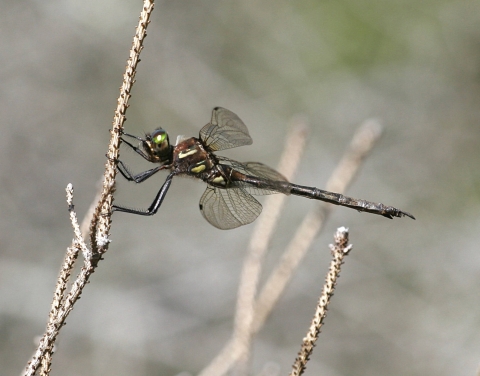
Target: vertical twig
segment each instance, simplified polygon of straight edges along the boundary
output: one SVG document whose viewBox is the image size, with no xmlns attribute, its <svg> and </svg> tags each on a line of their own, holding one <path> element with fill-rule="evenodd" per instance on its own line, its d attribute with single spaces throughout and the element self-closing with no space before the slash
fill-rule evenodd
<svg viewBox="0 0 480 376">
<path fill-rule="evenodd" d="M 327 311 L 330 300 L 333 295 L 336 284 L 339 277 L 344 258 L 352 250 L 352 245 L 348 245 L 348 229 L 344 227 L 339 227 L 334 237 L 335 244 L 330 245 L 331 252 L 333 256 L 323 289 L 317 305 L 316 311 L 310 327 L 302 343 L 301 349 L 294 363 L 290 376 L 298 376 L 302 375 L 320 333 Z"/>
<path fill-rule="evenodd" d="M 92 201 L 90 206 L 85 215 L 80 226 L 81 233 L 83 238 L 89 237 L 90 229 L 90 225 L 99 202 L 101 201 L 103 190 L 103 184 L 104 176 L 99 180 L 97 184 L 97 193 Z"/>
<path fill-rule="evenodd" d="M 69 247 L 59 276 L 46 329 L 32 358 L 25 370 L 25 375 L 34 375 L 42 362 L 42 375 L 48 375 L 50 372 L 53 347 L 60 330 L 96 267 L 102 256 L 108 249 L 113 197 L 115 187 L 116 163 L 119 155 L 120 135 L 122 130 L 131 90 L 133 84 L 140 53 L 143 47 L 143 42 L 146 36 L 146 30 L 153 7 L 153 0 L 145 0 L 134 38 L 122 85 L 113 123 L 101 196 L 93 213 L 90 229 L 91 250 L 86 246 L 73 207 L 73 190 L 71 186 L 67 187 L 67 198 L 70 214 L 75 236 L 71 247 Z M 84 254 L 84 264 L 79 274 L 73 283 L 69 293 L 65 296 L 66 286 L 72 269 L 79 250 Z"/>
<path fill-rule="evenodd" d="M 120 95 L 118 99 L 113 122 L 113 128 L 111 132 L 111 138 L 107 155 L 107 160 L 102 194 L 99 203 L 95 209 L 90 227 L 90 239 L 94 256 L 94 262 L 99 260 L 103 249 L 106 249 L 108 236 L 111 224 L 111 216 L 113 197 L 115 186 L 116 167 L 119 154 L 120 136 L 123 129 L 123 125 L 126 119 L 125 116 L 132 87 L 135 81 L 136 69 L 140 59 L 140 54 L 143 48 L 143 43 L 146 36 L 146 30 L 154 5 L 153 0 L 145 0 L 131 48 L 129 57 L 123 79 L 123 83 L 120 89 Z"/>
</svg>

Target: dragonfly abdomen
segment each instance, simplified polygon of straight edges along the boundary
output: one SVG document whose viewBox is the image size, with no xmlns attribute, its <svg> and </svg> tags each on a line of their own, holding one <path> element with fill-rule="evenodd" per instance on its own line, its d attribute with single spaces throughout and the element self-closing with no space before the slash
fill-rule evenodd
<svg viewBox="0 0 480 376">
<path fill-rule="evenodd" d="M 408 216 L 413 219 L 415 219 L 411 214 L 402 211 L 394 207 L 385 205 L 381 203 L 376 203 L 361 199 L 357 199 L 342 195 L 342 194 L 322 190 L 317 188 L 301 186 L 293 184 L 291 184 L 291 194 L 327 202 L 333 204 L 347 207 L 361 211 L 368 212 L 374 214 L 381 215 L 388 218 Z"/>
<path fill-rule="evenodd" d="M 248 188 L 254 188 L 257 190 L 252 194 L 260 195 L 274 193 L 282 193 L 290 196 L 291 192 L 292 184 L 287 181 L 277 181 L 269 180 L 253 176 L 246 175 L 234 170 L 231 176 L 231 181 L 233 186 Z"/>
</svg>

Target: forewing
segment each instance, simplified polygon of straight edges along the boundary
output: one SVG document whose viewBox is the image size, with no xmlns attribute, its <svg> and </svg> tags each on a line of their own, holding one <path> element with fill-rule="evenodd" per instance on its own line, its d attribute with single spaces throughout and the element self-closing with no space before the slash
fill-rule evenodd
<svg viewBox="0 0 480 376">
<path fill-rule="evenodd" d="M 222 189 L 208 186 L 201 198 L 199 204 L 201 213 L 208 222 L 219 229 L 231 229 L 251 223 L 258 217 L 262 210 L 261 204 L 252 196 L 241 188 Z"/>
<path fill-rule="evenodd" d="M 213 151 L 222 150 L 252 144 L 252 140 L 246 126 L 238 116 L 232 112 L 222 107 L 217 107 L 213 109 L 211 122 L 203 127 L 200 131 L 200 139 Z"/>
</svg>

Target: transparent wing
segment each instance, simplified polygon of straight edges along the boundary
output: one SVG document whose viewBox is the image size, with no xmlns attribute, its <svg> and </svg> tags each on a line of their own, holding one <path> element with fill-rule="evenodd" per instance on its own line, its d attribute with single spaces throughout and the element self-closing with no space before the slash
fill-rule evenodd
<svg viewBox="0 0 480 376">
<path fill-rule="evenodd" d="M 241 188 L 236 188 L 222 189 L 208 186 L 201 198 L 199 204 L 201 213 L 208 222 L 219 229 L 231 229 L 251 223 L 258 217 L 262 210 L 261 204 L 251 195 Z"/>
<path fill-rule="evenodd" d="M 213 151 L 222 150 L 252 144 L 252 140 L 246 126 L 238 116 L 232 112 L 222 107 L 217 107 L 213 109 L 211 122 L 203 127 L 200 131 L 200 139 Z"/>
<path fill-rule="evenodd" d="M 288 181 L 285 177 L 277 171 L 264 164 L 257 162 L 247 162 L 242 164 L 245 168 L 246 173 L 249 175 L 261 177 L 268 180 L 277 181 Z M 238 168 L 241 166 L 237 166 L 234 168 Z"/>
<path fill-rule="evenodd" d="M 226 164 L 243 174 L 260 178 L 270 182 L 271 189 L 261 189 L 241 181 L 232 181 L 232 187 L 240 187 L 244 189 L 249 193 L 255 195 L 264 195 L 278 193 L 290 194 L 290 190 L 284 183 L 288 181 L 282 174 L 266 165 L 258 162 L 250 162 L 242 163 L 223 157 L 217 156 L 221 164 Z"/>
</svg>

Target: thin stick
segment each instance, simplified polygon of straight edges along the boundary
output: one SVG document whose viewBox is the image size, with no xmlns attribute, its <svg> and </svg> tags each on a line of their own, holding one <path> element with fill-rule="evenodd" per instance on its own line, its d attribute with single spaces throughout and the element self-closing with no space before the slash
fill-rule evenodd
<svg viewBox="0 0 480 376">
<path fill-rule="evenodd" d="M 123 125 L 125 121 L 125 115 L 128 105 L 131 89 L 135 81 L 136 69 L 140 59 L 140 54 L 143 48 L 143 43 L 146 36 L 146 31 L 154 5 L 154 0 L 145 0 L 133 41 L 132 46 L 123 79 L 123 83 L 120 89 L 120 95 L 117 101 L 117 105 L 113 122 L 112 135 L 107 155 L 108 159 L 106 164 L 106 168 L 102 196 L 94 212 L 92 221 L 90 227 L 90 238 L 93 252 L 95 253 L 94 261 L 101 259 L 101 250 L 108 242 L 108 236 L 111 224 L 111 217 L 117 162 L 119 155 L 120 136 L 123 130 Z M 98 246 L 100 248 L 97 253 Z"/>
<path fill-rule="evenodd" d="M 298 376 L 302 375 L 320 333 L 327 311 L 330 300 L 333 295 L 336 284 L 340 274 L 341 266 L 344 261 L 344 257 L 352 250 L 352 245 L 348 245 L 348 229 L 344 227 L 340 227 L 337 231 L 334 237 L 335 243 L 330 245 L 331 252 L 333 257 L 330 266 L 322 292 L 318 302 L 315 314 L 308 332 L 302 343 L 301 349 L 294 363 L 290 376 Z"/>
<path fill-rule="evenodd" d="M 71 248 L 69 247 L 58 279 L 48 323 L 46 329 L 32 358 L 25 370 L 24 375 L 34 375 L 42 362 L 42 375 L 48 375 L 50 371 L 52 349 L 60 330 L 96 267 L 102 256 L 108 249 L 113 197 L 113 193 L 115 189 L 116 163 L 119 155 L 120 135 L 122 130 L 131 89 L 134 82 L 135 73 L 150 17 L 153 7 L 153 0 L 145 0 L 131 50 L 115 113 L 108 152 L 108 158 L 105 169 L 103 186 L 101 196 L 94 211 L 90 227 L 90 233 L 91 251 L 86 245 L 83 239 L 73 207 L 72 200 L 73 191 L 70 185 L 67 189 L 70 215 L 75 235 Z M 84 256 L 84 264 L 79 274 L 71 287 L 69 294 L 64 298 L 66 285 L 73 266 L 74 260 L 80 249 Z"/>
<path fill-rule="evenodd" d="M 86 258 L 84 263 L 89 263 L 91 258 L 91 253 L 88 249 L 81 234 L 76 214 L 74 211 L 73 198 L 73 188 L 70 183 L 66 188 L 67 194 L 67 201 L 69 208 L 71 222 L 73 227 L 75 236 L 70 247 L 68 249 L 58 277 L 45 334 L 43 336 L 40 341 L 37 349 L 27 369 L 25 374 L 34 374 L 40 363 L 42 364 L 41 375 L 49 375 L 51 368 L 51 361 L 55 340 L 66 316 L 61 320 L 64 315 L 64 308 L 71 305 L 73 287 L 69 294 L 65 297 L 66 287 L 80 250 Z"/>
<path fill-rule="evenodd" d="M 251 328 L 253 320 L 255 297 L 264 256 L 286 199 L 286 195 L 270 195 L 265 201 L 261 215 L 257 220 L 247 250 L 247 254 L 240 277 L 239 290 L 237 296 L 237 306 L 232 339 L 227 351 L 222 351 L 199 375 L 220 375 L 226 372 L 232 363 L 232 354 L 235 359 L 242 358 L 237 373 L 245 373 L 248 366 L 251 337 Z M 292 120 L 289 132 L 285 139 L 285 143 L 278 169 L 289 181 L 293 178 L 303 152 L 307 134 L 307 127 L 305 118 L 298 116 Z"/>
<path fill-rule="evenodd" d="M 80 226 L 81 233 L 83 238 L 87 238 L 89 236 L 90 228 L 90 224 L 92 221 L 96 208 L 102 197 L 103 189 L 103 177 L 97 184 L 97 192 L 91 204 L 84 217 Z"/>
<path fill-rule="evenodd" d="M 73 187 L 70 183 L 66 188 L 67 196 L 67 203 L 69 207 L 70 218 L 74 231 L 75 238 L 72 242 L 72 246 L 68 248 L 58 277 L 50 312 L 47 327 L 52 328 L 64 302 L 66 288 L 76 261 L 78 256 L 79 250 L 83 250 L 84 255 L 88 255 L 88 249 L 81 234 L 73 204 Z M 49 343 L 42 361 L 41 375 L 49 375 L 51 368 L 51 361 L 53 353 L 53 343 Z"/>
<path fill-rule="evenodd" d="M 264 259 L 269 243 L 287 198 L 285 195 L 271 195 L 265 202 L 263 213 L 253 231 L 247 250 L 247 254 L 241 274 L 237 302 L 233 336 L 240 347 L 242 354 L 237 366 L 237 371 L 239 375 L 247 374 L 251 344 L 251 330 L 254 314 L 256 293 Z M 292 180 L 299 164 L 303 152 L 307 134 L 307 128 L 304 117 L 296 117 L 292 123 L 290 130 L 285 138 L 285 144 L 279 164 L 279 170 L 287 180 Z"/>
<path fill-rule="evenodd" d="M 250 336 L 259 331 L 263 326 L 265 321 L 288 284 L 294 272 L 304 257 L 314 239 L 322 227 L 324 222 L 333 206 L 329 204 L 322 203 L 316 207 L 305 217 L 284 254 L 279 264 L 271 273 L 255 302 L 255 312 L 250 332 Z M 326 189 L 340 193 L 344 192 L 355 176 L 367 156 L 381 135 L 381 127 L 379 123 L 373 120 L 367 120 L 359 127 L 346 152 L 327 183 Z M 240 357 L 245 347 L 238 343 L 239 337 L 232 336 L 230 340 L 208 366 L 198 376 L 213 376 L 225 374 Z"/>
<path fill-rule="evenodd" d="M 302 222 L 276 268 L 272 272 L 263 287 L 257 300 L 254 325 L 254 332 L 258 331 L 262 326 L 288 284 L 298 266 L 305 256 L 312 243 L 324 224 L 334 205 L 322 203 L 308 213 Z M 352 182 L 363 162 L 381 135 L 381 127 L 378 122 L 369 119 L 360 126 L 344 156 L 328 181 L 326 190 L 343 193 Z"/>
</svg>

